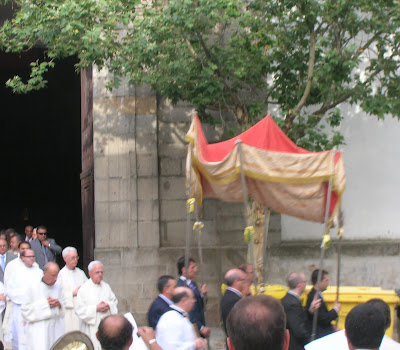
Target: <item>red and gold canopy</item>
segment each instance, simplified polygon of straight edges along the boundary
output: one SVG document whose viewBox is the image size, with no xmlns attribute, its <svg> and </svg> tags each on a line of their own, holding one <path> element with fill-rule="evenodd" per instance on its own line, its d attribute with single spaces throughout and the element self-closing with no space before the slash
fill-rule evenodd
<svg viewBox="0 0 400 350">
<path fill-rule="evenodd" d="M 228 202 L 239 202 L 243 200 L 238 139 L 242 143 L 243 164 L 247 193 L 254 201 L 261 203 L 277 212 L 316 222 L 324 222 L 324 216 L 328 185 L 329 180 L 332 180 L 332 191 L 329 216 L 335 215 L 345 188 L 345 174 L 342 153 L 333 151 L 315 152 L 310 152 L 295 145 L 276 124 L 271 117 L 267 116 L 251 128 L 236 137 L 220 143 L 208 144 L 197 115 L 195 115 L 186 137 L 189 147 L 186 170 L 187 184 L 191 173 L 190 197 L 194 197 L 201 206 L 203 197 L 218 198 Z"/>
</svg>

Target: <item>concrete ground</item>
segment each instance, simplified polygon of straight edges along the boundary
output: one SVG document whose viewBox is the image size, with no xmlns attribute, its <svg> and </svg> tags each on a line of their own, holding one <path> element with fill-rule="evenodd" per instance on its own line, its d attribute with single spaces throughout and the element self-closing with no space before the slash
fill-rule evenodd
<svg viewBox="0 0 400 350">
<path fill-rule="evenodd" d="M 207 350 L 224 350 L 226 349 L 225 344 L 225 334 L 222 328 L 220 327 L 211 327 L 211 334 L 209 344 L 209 349 Z"/>
</svg>

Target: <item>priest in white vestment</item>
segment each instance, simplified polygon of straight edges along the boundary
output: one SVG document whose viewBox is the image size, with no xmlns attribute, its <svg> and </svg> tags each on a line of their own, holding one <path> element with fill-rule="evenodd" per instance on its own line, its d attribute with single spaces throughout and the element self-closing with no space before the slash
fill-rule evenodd
<svg viewBox="0 0 400 350">
<path fill-rule="evenodd" d="M 11 261 L 7 264 L 4 273 L 4 288 L 7 289 L 7 284 L 11 276 L 14 275 L 15 271 L 22 266 L 24 266 L 24 262 L 20 259 L 20 253 L 25 250 L 31 248 L 30 243 L 26 241 L 21 241 L 18 246 L 18 258 Z M 6 309 L 3 321 L 2 327 L 4 348 L 7 350 L 12 350 L 12 342 L 11 335 L 10 320 L 12 308 L 12 304 L 11 300 L 7 297 L 6 305 Z M 36 261 L 33 265 L 38 267 Z"/>
<path fill-rule="evenodd" d="M 63 291 L 61 285 L 56 281 L 59 273 L 59 268 L 57 264 L 53 262 L 49 262 L 44 265 L 42 279 L 32 284 L 28 290 L 27 296 L 21 307 L 22 318 L 27 322 L 26 329 L 27 340 L 26 345 L 26 350 L 49 350 L 58 338 L 64 334 L 64 315 L 65 305 Z"/>
<path fill-rule="evenodd" d="M 7 282 L 7 286 L 5 290 L 7 298 L 10 298 L 13 304 L 12 307 L 10 323 L 13 350 L 26 350 L 25 326 L 20 309 L 28 294 L 28 290 L 31 286 L 33 284 L 41 280 L 44 271 L 34 265 L 35 259 L 35 255 L 34 251 L 30 249 L 27 249 L 20 253 L 20 257 L 24 264 L 24 265 L 17 269 Z"/>
<path fill-rule="evenodd" d="M 80 287 L 83 283 L 87 281 L 87 277 L 83 271 L 77 267 L 79 257 L 77 251 L 74 247 L 66 247 L 62 253 L 63 258 L 66 264 L 60 271 L 58 276 L 58 280 L 63 289 L 65 301 L 65 315 L 64 319 L 65 329 L 65 333 L 72 331 L 80 330 L 80 321 L 75 312 L 76 301 L 76 297 Z"/>
<path fill-rule="evenodd" d="M 82 322 L 81 325 L 81 331 L 90 337 L 96 350 L 101 350 L 101 345 L 97 339 L 96 334 L 100 321 L 105 317 L 109 315 L 118 313 L 117 304 L 117 300 L 109 285 L 103 281 L 103 264 L 99 261 L 93 261 L 89 264 L 88 269 L 90 278 L 82 285 L 78 292 L 76 302 L 76 313 Z"/>
</svg>

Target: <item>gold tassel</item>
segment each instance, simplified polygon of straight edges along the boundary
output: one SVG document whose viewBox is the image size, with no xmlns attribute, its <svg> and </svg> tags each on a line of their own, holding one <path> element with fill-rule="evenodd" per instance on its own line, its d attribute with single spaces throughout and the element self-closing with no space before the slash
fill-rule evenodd
<svg viewBox="0 0 400 350">
<path fill-rule="evenodd" d="M 186 204 L 188 212 L 191 213 L 193 213 L 195 208 L 195 198 L 192 198 L 188 199 Z"/>
</svg>

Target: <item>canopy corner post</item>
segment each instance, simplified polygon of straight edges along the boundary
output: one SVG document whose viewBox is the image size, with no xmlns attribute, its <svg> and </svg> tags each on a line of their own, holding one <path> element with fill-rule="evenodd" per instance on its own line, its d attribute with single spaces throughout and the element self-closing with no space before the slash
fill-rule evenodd
<svg viewBox="0 0 400 350">
<path fill-rule="evenodd" d="M 185 253 L 184 258 L 185 256 L 185 262 L 184 262 L 186 278 L 187 278 L 188 268 L 189 263 L 190 241 L 191 218 L 190 215 L 191 213 L 190 209 L 190 205 L 187 201 L 186 206 L 187 211 L 186 226 L 186 238 Z M 192 168 L 191 170 L 192 163 L 192 147 L 190 143 L 189 142 L 188 148 L 189 146 L 189 160 L 190 168 L 189 172 L 188 193 L 188 201 L 190 200 L 191 196 Z"/>
<path fill-rule="evenodd" d="M 324 234 L 329 234 L 329 216 L 331 197 L 332 188 L 332 184 L 333 180 L 331 175 L 329 180 L 327 194 L 327 198 L 325 206 L 324 221 Z M 320 285 L 323 267 L 324 254 L 325 248 L 324 243 L 324 239 L 323 237 L 320 249 L 320 261 L 317 278 L 317 293 L 320 294 Z M 311 341 L 315 340 L 316 336 L 318 316 L 318 309 L 314 311 L 311 337 Z M 334 167 L 334 161 L 336 150 L 333 150 L 332 163 Z"/>
</svg>

